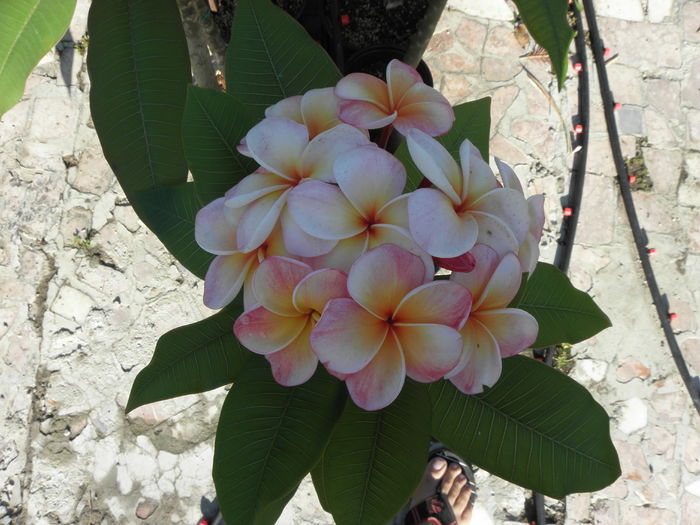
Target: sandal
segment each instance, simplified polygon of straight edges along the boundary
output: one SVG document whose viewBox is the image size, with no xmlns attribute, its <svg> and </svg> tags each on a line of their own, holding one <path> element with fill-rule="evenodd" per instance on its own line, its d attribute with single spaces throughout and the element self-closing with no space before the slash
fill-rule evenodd
<svg viewBox="0 0 700 525">
<path fill-rule="evenodd" d="M 438 485 L 434 494 L 410 508 L 404 519 L 404 525 L 418 525 L 424 523 L 431 525 L 457 525 L 457 521 L 451 506 L 443 497 L 440 491 L 440 485 Z M 468 504 L 472 506 L 477 496 L 477 489 L 475 484 L 474 469 L 455 454 L 447 449 L 440 442 L 433 442 L 430 451 L 429 462 L 438 457 L 443 459 L 449 464 L 454 463 L 459 464 L 472 492 Z"/>
</svg>

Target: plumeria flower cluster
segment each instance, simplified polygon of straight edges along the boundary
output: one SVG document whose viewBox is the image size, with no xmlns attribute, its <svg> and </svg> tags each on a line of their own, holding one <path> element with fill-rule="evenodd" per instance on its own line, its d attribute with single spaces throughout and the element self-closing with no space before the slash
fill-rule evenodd
<svg viewBox="0 0 700 525">
<path fill-rule="evenodd" d="M 355 404 L 367 410 L 380 410 L 398 397 L 406 377 L 424 383 L 446 378 L 465 394 L 475 394 L 498 381 L 502 359 L 522 351 L 536 341 L 537 321 L 525 311 L 507 307 L 520 287 L 522 275 L 534 271 L 544 219 L 542 196 L 526 197 L 512 169 L 497 159 L 500 181 L 468 139 L 461 144 L 458 163 L 434 137 L 448 133 L 455 118 L 451 106 L 441 94 L 424 84 L 414 68 L 395 60 L 387 66 L 386 81 L 360 73 L 348 74 L 334 88 L 316 89 L 268 107 L 264 119 L 248 132 L 237 149 L 257 162 L 260 167 L 198 213 L 195 226 L 196 240 L 203 249 L 216 255 L 205 277 L 204 303 L 211 308 L 223 308 L 243 290 L 245 312 L 235 322 L 234 333 L 246 348 L 267 358 L 276 381 L 289 387 L 308 381 L 320 362 L 330 373 L 344 381 Z M 368 130 L 384 128 L 383 137 L 394 128 L 405 137 L 411 157 L 430 185 L 404 194 L 407 175 L 402 162 L 370 139 Z M 435 278 L 439 267 L 451 272 L 449 279 Z"/>
</svg>

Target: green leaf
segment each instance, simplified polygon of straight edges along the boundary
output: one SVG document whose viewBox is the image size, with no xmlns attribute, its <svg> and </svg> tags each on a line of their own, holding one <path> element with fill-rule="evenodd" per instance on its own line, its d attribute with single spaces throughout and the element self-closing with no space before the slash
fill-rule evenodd
<svg viewBox="0 0 700 525">
<path fill-rule="evenodd" d="M 537 339 L 532 346 L 538 348 L 550 346 L 561 343 L 573 344 L 589 338 L 611 325 L 610 319 L 595 303 L 588 294 L 573 287 L 567 276 L 555 267 L 549 264 L 540 262 L 528 280 L 518 308 L 529 312 L 538 321 L 539 331 Z"/>
<path fill-rule="evenodd" d="M 242 302 L 240 297 L 224 310 L 204 320 L 177 328 L 168 332 L 160 337 L 150 362 L 137 376 L 132 386 L 126 409 L 126 413 L 145 404 L 189 394 L 204 392 L 233 382 L 241 370 L 245 362 L 252 354 L 240 345 L 233 333 L 232 327 L 236 319 L 243 311 Z"/>
<path fill-rule="evenodd" d="M 226 80 L 228 93 L 235 96 L 246 105 L 255 120 L 263 119 L 265 108 L 284 98 L 302 94 L 311 89 L 335 86 L 340 78 L 340 72 L 322 47 L 313 41 L 303 27 L 290 16 L 267 0 L 239 0 L 234 16 L 231 39 L 226 58 Z"/>
<path fill-rule="evenodd" d="M 417 486 L 425 470 L 430 440 L 430 404 L 425 385 L 407 380 L 400 395 L 391 405 L 379 411 L 369 412 L 359 408 L 349 399 L 343 413 L 334 430 L 323 456 L 322 473 L 315 472 L 314 482 L 320 484 L 325 503 L 338 525 L 384 525 L 401 509 Z"/>
<path fill-rule="evenodd" d="M 563 0 L 514 0 L 520 15 L 530 33 L 538 44 L 544 48 L 548 53 L 557 77 L 560 90 L 563 85 L 567 73 L 569 49 L 574 33 L 569 23 L 567 14 L 568 10 L 568 3 Z"/>
<path fill-rule="evenodd" d="M 299 485 L 298 483 L 289 493 L 266 506 L 256 517 L 255 522 L 251 525 L 275 525 L 287 504 L 292 498 L 298 489 Z"/>
<path fill-rule="evenodd" d="M 433 436 L 467 460 L 504 479 L 554 498 L 561 498 L 570 493 L 596 491 L 612 483 L 620 474 L 619 461 L 610 437 L 608 415 L 584 387 L 562 373 L 534 360 L 520 355 L 503 360 L 503 372 L 498 382 L 483 394 L 469 396 L 461 393 L 450 383 L 444 380 L 429 386 L 432 403 Z"/>
<path fill-rule="evenodd" d="M 488 161 L 490 126 L 490 96 L 478 100 L 464 103 L 454 107 L 455 121 L 450 131 L 446 134 L 436 138 L 452 155 L 459 164 L 459 150 L 462 143 L 465 139 L 469 139 L 477 148 L 484 159 Z M 423 179 L 423 175 L 414 164 L 411 158 L 405 139 L 394 154 L 404 165 L 407 171 L 407 184 L 404 192 L 409 192 L 415 190 Z"/>
<path fill-rule="evenodd" d="M 23 94 L 26 79 L 39 61 L 66 32 L 75 9 L 76 0 L 0 0 L 0 116 L 17 103 Z"/>
<path fill-rule="evenodd" d="M 258 167 L 255 161 L 238 153 L 236 147 L 254 123 L 243 104 L 232 96 L 213 90 L 188 86 L 182 131 L 184 149 L 189 169 L 192 173 L 198 196 L 204 204 L 220 197 L 243 177 L 253 172 Z"/>
<path fill-rule="evenodd" d="M 92 117 L 106 158 L 130 202 L 136 193 L 187 181 L 187 168 L 182 147 L 181 126 L 187 86 L 191 78 L 188 50 L 176 2 L 169 0 L 92 0 L 88 22 L 90 42 L 87 64 L 91 82 L 90 99 Z M 144 212 L 138 205 L 133 206 L 141 218 Z"/>
<path fill-rule="evenodd" d="M 194 183 L 187 183 L 176 186 L 167 186 L 146 192 L 135 194 L 131 202 L 142 210 L 142 219 L 161 241 L 169 252 L 186 268 L 198 277 L 203 278 L 214 256 L 200 248 L 195 239 L 194 233 L 195 217 L 201 206 L 195 191 Z"/>
<path fill-rule="evenodd" d="M 312 480 L 319 502 L 324 510 L 330 513 L 330 508 L 326 492 L 324 473 L 324 460 L 323 462 L 324 455 L 322 455 L 318 462 L 311 471 Z"/>
<path fill-rule="evenodd" d="M 322 452 L 340 412 L 344 398 L 344 388 L 341 382 L 329 376 L 321 366 L 312 378 L 304 384 L 291 388 L 280 386 L 272 377 L 269 364 L 262 357 L 248 360 L 248 365 L 232 388 L 223 406 L 216 437 L 213 474 L 217 492 L 224 517 L 228 523 L 256 523 L 272 504 L 290 492 L 314 466 Z"/>
</svg>

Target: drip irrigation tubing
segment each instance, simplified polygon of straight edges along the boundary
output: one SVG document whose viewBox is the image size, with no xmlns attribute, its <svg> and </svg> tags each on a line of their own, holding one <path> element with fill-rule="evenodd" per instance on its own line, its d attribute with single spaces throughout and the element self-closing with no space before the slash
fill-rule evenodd
<svg viewBox="0 0 700 525">
<path fill-rule="evenodd" d="M 639 222 L 631 193 L 629 177 L 622 152 L 614 114 L 615 101 L 608 82 L 604 45 L 599 33 L 593 0 L 581 0 L 588 25 L 591 50 L 596 67 L 603 104 L 604 114 L 618 182 L 625 210 L 646 281 L 662 328 L 677 368 L 696 410 L 700 415 L 700 388 L 692 378 L 671 326 L 667 300 L 661 293 L 650 261 L 647 237 Z M 589 94 L 588 72 L 586 67 L 585 38 L 580 12 L 574 0 L 570 6 L 575 19 L 577 63 L 582 66 L 579 72 L 578 102 L 579 106 L 579 122 L 583 127 L 580 139 L 580 149 L 576 152 L 572 169 L 572 174 L 566 204 L 571 213 L 563 222 L 554 265 L 564 272 L 568 270 L 581 202 L 587 152 L 588 148 Z M 544 495 L 534 492 L 533 497 L 537 525 L 545 525 Z M 551 366 L 555 349 L 551 347 L 544 352 L 544 361 Z"/>
<path fill-rule="evenodd" d="M 596 66 L 603 104 L 604 113 L 621 195 L 645 278 L 664 333 L 677 368 L 698 414 L 700 414 L 700 389 L 694 382 L 673 332 L 667 301 L 660 291 L 650 260 L 647 237 L 639 223 L 630 188 L 630 184 L 622 152 L 614 114 L 615 103 L 608 81 L 603 42 L 600 36 L 592 0 L 583 0 L 584 12 L 588 23 L 591 49 Z"/>
<path fill-rule="evenodd" d="M 570 11 L 574 19 L 574 27 L 575 35 L 574 40 L 576 53 L 575 62 L 578 73 L 578 115 L 575 122 L 582 127 L 581 133 L 577 134 L 577 139 L 575 143 L 568 194 L 563 201 L 564 209 L 570 210 L 570 214 L 564 214 L 554 261 L 554 265 L 564 273 L 568 273 L 578 222 L 581 206 L 588 153 L 590 123 L 590 91 L 587 65 L 586 43 L 581 14 L 575 2 L 571 2 Z M 544 497 L 541 493 L 533 492 L 533 500 L 536 525 L 546 525 L 546 515 L 544 503 Z M 548 366 L 552 366 L 555 352 L 554 346 L 535 352 L 535 357 L 543 360 Z"/>
</svg>

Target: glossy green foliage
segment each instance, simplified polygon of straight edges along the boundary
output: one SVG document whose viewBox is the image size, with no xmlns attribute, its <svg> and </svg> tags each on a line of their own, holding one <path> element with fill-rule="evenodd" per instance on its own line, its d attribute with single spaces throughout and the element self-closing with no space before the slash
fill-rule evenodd
<svg viewBox="0 0 700 525">
<path fill-rule="evenodd" d="M 157 236 L 173 256 L 186 268 L 198 277 L 203 278 L 214 256 L 200 248 L 195 239 L 195 217 L 202 205 L 196 195 L 194 183 L 186 183 L 175 186 L 167 186 L 134 195 L 131 200 L 132 204 L 141 210 L 141 217 L 148 226 Z"/>
<path fill-rule="evenodd" d="M 176 2 L 169 0 L 94 0 L 91 5 L 88 22 L 90 41 L 88 57 L 88 70 L 91 81 L 90 99 L 92 116 L 105 156 L 130 201 L 136 193 L 186 181 L 187 171 L 181 140 L 181 126 L 187 86 L 191 78 L 188 49 Z M 142 217 L 143 209 L 136 203 L 133 208 Z"/>
<path fill-rule="evenodd" d="M 611 326 L 611 322 L 605 313 L 599 308 L 588 294 L 575 288 L 565 274 L 552 265 L 540 262 L 528 280 L 517 307 L 532 314 L 539 323 L 539 333 L 533 347 L 540 348 L 563 343 L 575 344 L 589 338 L 604 329 Z"/>
<path fill-rule="evenodd" d="M 238 0 L 233 22 L 231 40 L 227 53 L 225 74 L 228 92 L 243 102 L 257 121 L 263 118 L 265 108 L 284 98 L 302 94 L 311 89 L 334 86 L 340 78 L 340 72 L 322 47 L 311 40 L 301 25 L 268 0 Z"/>
<path fill-rule="evenodd" d="M 514 0 L 521 16 L 528 30 L 538 44 L 544 48 L 548 53 L 558 80 L 559 87 L 562 87 L 567 73 L 569 49 L 574 33 L 569 23 L 567 14 L 568 10 L 568 2 L 564 0 Z"/>
<path fill-rule="evenodd" d="M 138 374 L 132 386 L 126 409 L 127 412 L 146 404 L 183 395 L 208 391 L 234 381 L 251 353 L 240 345 L 233 333 L 232 325 L 243 310 L 242 303 L 239 299 L 217 314 L 198 322 L 173 329 L 160 337 L 150 363 Z"/>
<path fill-rule="evenodd" d="M 66 32 L 75 9 L 76 0 L 0 0 L 0 117 L 18 101 L 22 95 L 27 77 L 39 61 Z"/>
<path fill-rule="evenodd" d="M 429 386 L 433 412 L 432 423 L 433 435 L 465 459 L 504 479 L 554 498 L 561 498 L 568 494 L 600 490 L 614 481 L 620 474 L 619 461 L 610 437 L 608 415 L 585 388 L 567 376 L 537 361 L 519 355 L 503 360 L 503 372 L 498 382 L 483 394 L 468 396 L 461 393 L 449 382 L 443 380 Z"/>
<path fill-rule="evenodd" d="M 320 498 L 326 509 L 333 514 L 335 522 L 339 525 L 384 525 L 401 509 L 417 486 L 425 469 L 430 438 L 430 403 L 425 386 L 408 379 L 398 398 L 389 406 L 379 411 L 369 412 L 359 408 L 350 400 L 334 430 L 321 462 L 313 472 L 313 480 Z"/>
<path fill-rule="evenodd" d="M 213 474 L 217 492 L 224 517 L 231 523 L 254 523 L 273 525 L 277 517 L 272 510 L 279 508 L 279 501 L 290 493 L 317 462 L 327 442 L 334 424 L 340 415 L 344 400 L 344 386 L 320 367 L 312 379 L 297 387 L 284 387 L 275 382 L 271 374 L 269 364 L 262 357 L 252 357 L 232 388 L 222 409 L 216 436 Z"/>
<path fill-rule="evenodd" d="M 255 170 L 257 166 L 255 161 L 238 153 L 236 148 L 247 132 L 255 123 L 242 103 L 232 96 L 213 90 L 188 86 L 182 131 L 185 155 L 196 186 L 197 193 L 202 203 L 208 203 L 221 196 L 241 179 Z"/>
</svg>

